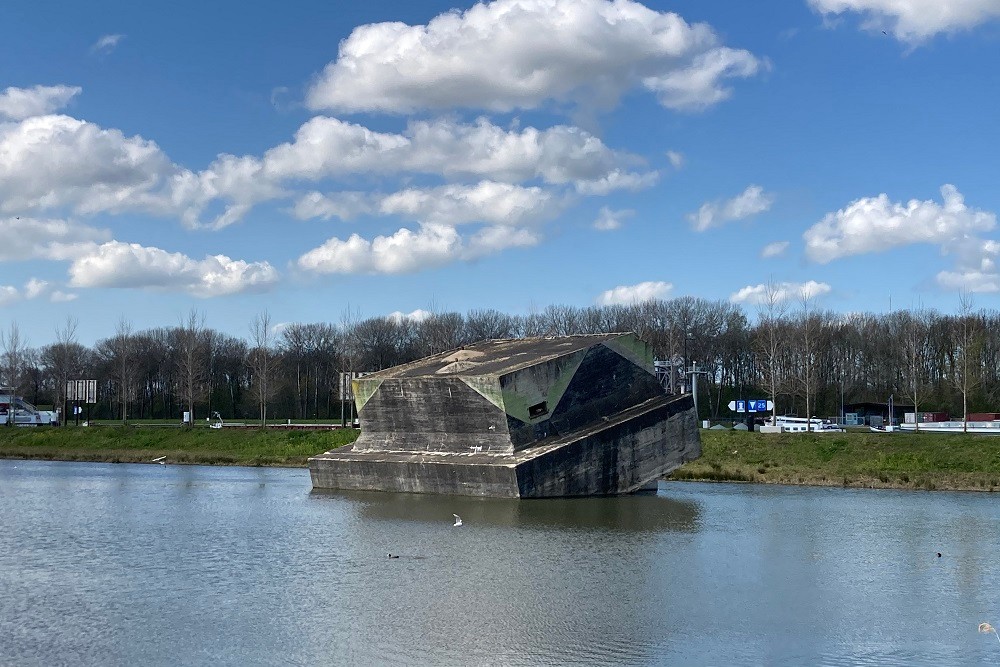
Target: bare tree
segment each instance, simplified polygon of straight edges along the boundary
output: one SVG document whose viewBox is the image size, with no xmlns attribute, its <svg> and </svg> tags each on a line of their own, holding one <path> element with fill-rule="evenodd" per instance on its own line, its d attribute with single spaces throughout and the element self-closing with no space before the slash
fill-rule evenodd
<svg viewBox="0 0 1000 667">
<path fill-rule="evenodd" d="M 760 368 L 772 405 L 771 425 L 776 425 L 777 395 L 781 380 L 779 363 L 782 347 L 786 342 L 781 334 L 782 326 L 787 308 L 787 303 L 779 288 L 773 281 L 769 280 L 758 306 L 758 322 L 754 345 L 755 354 L 760 361 Z"/>
<path fill-rule="evenodd" d="M 20 389 L 23 381 L 24 370 L 28 345 L 27 341 L 21 333 L 17 322 L 11 322 L 8 332 L 0 332 L 0 345 L 3 349 L 3 377 L 4 383 L 16 392 Z"/>
<path fill-rule="evenodd" d="M 979 384 L 981 377 L 978 366 L 979 353 L 982 345 L 978 319 L 973 312 L 974 298 L 970 292 L 963 290 L 960 297 L 959 319 L 955 324 L 956 342 L 957 346 L 955 363 L 954 384 L 962 395 L 963 431 L 968 432 L 968 394 Z"/>
<path fill-rule="evenodd" d="M 4 382 L 14 395 L 19 392 L 24 380 L 28 351 L 28 345 L 26 339 L 22 336 L 17 322 L 12 322 L 8 332 L 0 332 L 0 345 L 3 349 L 3 361 L 2 366 Z M 6 421 L 7 425 L 14 424 L 15 412 L 12 400 L 7 412 Z"/>
<path fill-rule="evenodd" d="M 195 403 L 206 395 L 208 390 L 209 372 L 207 357 L 210 351 L 209 333 L 205 326 L 205 317 L 203 313 L 199 314 L 196 309 L 192 309 L 178 328 L 176 337 L 177 345 L 176 355 L 177 375 L 176 379 L 182 404 L 186 406 L 189 413 L 188 427 L 195 423 Z"/>
<path fill-rule="evenodd" d="M 275 371 L 274 334 L 272 330 L 270 313 L 265 309 L 254 318 L 250 325 L 250 348 L 247 354 L 247 361 L 252 373 L 252 380 L 260 412 L 261 428 L 266 427 L 268 404 L 273 395 L 274 390 L 272 381 Z"/>
<path fill-rule="evenodd" d="M 819 341 L 822 331 L 824 320 L 813 308 L 814 295 L 807 287 L 803 287 L 799 295 L 800 309 L 798 328 L 798 370 L 797 379 L 805 399 L 805 416 L 807 420 L 812 418 L 815 407 L 813 403 L 817 392 L 820 350 Z"/>
<path fill-rule="evenodd" d="M 903 395 L 914 402 L 914 428 L 919 431 L 919 421 L 918 417 L 920 401 L 923 397 L 926 384 L 930 326 L 928 313 L 922 309 L 912 313 L 901 313 L 897 323 L 897 330 L 894 337 L 901 347 L 903 360 L 902 373 L 905 383 Z M 890 426 L 892 422 L 892 415 L 889 414 Z"/>
<path fill-rule="evenodd" d="M 114 356 L 114 367 L 116 372 L 122 424 L 128 425 L 129 403 L 134 387 L 134 381 L 136 373 L 136 365 L 133 356 L 135 342 L 133 327 L 130 321 L 123 316 L 116 325 L 116 333 L 112 343 L 112 352 Z"/>
<path fill-rule="evenodd" d="M 42 362 L 53 378 L 56 397 L 55 404 L 62 410 L 66 403 L 66 387 L 71 375 L 79 366 L 82 348 L 77 342 L 77 335 L 78 321 L 71 316 L 67 316 L 64 325 L 55 329 L 56 341 L 47 352 L 43 349 Z M 61 423 L 66 423 L 64 418 Z"/>
<path fill-rule="evenodd" d="M 462 337 L 465 329 L 465 319 L 460 313 L 435 313 L 418 324 L 416 328 L 416 334 L 422 355 L 435 354 L 457 348 L 465 342 Z"/>
<path fill-rule="evenodd" d="M 465 337 L 471 342 L 476 342 L 489 339 L 504 339 L 513 338 L 516 334 L 517 325 L 511 316 L 492 309 L 471 311 L 467 314 L 465 323 L 466 331 Z"/>
</svg>

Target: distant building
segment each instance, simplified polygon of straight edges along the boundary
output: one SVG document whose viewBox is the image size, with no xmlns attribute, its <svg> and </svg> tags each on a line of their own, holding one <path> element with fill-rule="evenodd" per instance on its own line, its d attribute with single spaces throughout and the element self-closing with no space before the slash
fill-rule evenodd
<svg viewBox="0 0 1000 667">
<path fill-rule="evenodd" d="M 313 488 L 352 489 L 510 497 L 540 497 L 619 494 L 637 491 L 700 454 L 700 441 L 691 396 L 667 396 L 654 373 L 651 348 L 632 333 L 487 341 L 371 374 L 352 383 L 362 432 L 355 444 L 309 459 Z"/>
<path fill-rule="evenodd" d="M 844 413 L 847 418 L 847 425 L 852 425 L 849 418 L 851 414 L 856 415 L 856 425 L 878 425 L 889 424 L 889 404 L 876 402 L 858 402 L 844 405 Z M 914 406 L 894 402 L 892 408 L 893 424 L 903 423 L 907 412 L 914 413 Z M 871 417 L 878 417 L 875 424 L 873 424 Z"/>
</svg>

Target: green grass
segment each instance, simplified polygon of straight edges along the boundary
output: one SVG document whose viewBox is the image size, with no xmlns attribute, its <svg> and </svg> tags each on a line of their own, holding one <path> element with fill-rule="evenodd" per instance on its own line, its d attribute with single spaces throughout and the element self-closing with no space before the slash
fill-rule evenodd
<svg viewBox="0 0 1000 667">
<path fill-rule="evenodd" d="M 169 463 L 265 466 L 305 466 L 309 457 L 352 442 L 357 438 L 358 431 L 353 429 L 287 431 L 283 430 L 183 428 L 156 428 L 148 423 L 133 426 L 49 427 L 24 428 L 0 427 L 0 458 L 21 458 L 80 461 L 127 462 L 147 462 L 154 458 L 166 456 Z"/>
<path fill-rule="evenodd" d="M 765 434 L 730 431 L 701 430 L 702 457 L 673 472 L 672 479 L 860 487 L 1000 491 L 1000 437 L 952 434 L 851 432 L 838 434 Z M 83 427 L 0 428 L 0 458 L 25 458 L 79 461 L 146 462 L 163 455 L 172 463 L 268 466 L 305 466 L 309 457 L 355 441 L 358 430 L 208 429 L 203 426 L 187 429 L 142 423 L 125 427 L 118 425 Z"/>
<path fill-rule="evenodd" d="M 672 479 L 717 480 L 858 487 L 1000 491 L 1000 437 L 956 434 L 851 432 L 835 434 L 766 434 L 731 431 L 701 430 L 702 457 L 673 472 Z"/>
</svg>

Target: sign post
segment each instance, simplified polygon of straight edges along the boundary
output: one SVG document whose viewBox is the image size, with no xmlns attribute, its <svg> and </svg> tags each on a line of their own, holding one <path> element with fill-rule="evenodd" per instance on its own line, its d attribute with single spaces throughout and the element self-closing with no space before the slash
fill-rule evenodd
<svg viewBox="0 0 1000 667">
<path fill-rule="evenodd" d="M 753 423 L 754 415 L 758 413 L 764 413 L 773 409 L 773 402 L 768 400 L 758 399 L 741 400 L 731 401 L 728 405 L 729 409 L 740 414 L 746 414 L 746 424 L 748 430 L 753 430 Z"/>
<path fill-rule="evenodd" d="M 82 413 L 81 403 L 87 404 L 87 413 L 86 420 L 89 425 L 89 414 L 90 410 L 89 406 L 97 403 L 97 381 L 93 379 L 82 380 L 84 379 L 74 380 L 67 380 L 66 391 L 66 399 L 67 403 L 72 403 L 75 416 L 75 422 L 78 427 L 81 411 Z"/>
</svg>

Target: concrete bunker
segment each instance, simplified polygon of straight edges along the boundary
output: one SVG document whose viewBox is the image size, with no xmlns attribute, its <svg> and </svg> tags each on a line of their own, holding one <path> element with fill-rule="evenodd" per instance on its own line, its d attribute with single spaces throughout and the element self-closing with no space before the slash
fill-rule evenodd
<svg viewBox="0 0 1000 667">
<path fill-rule="evenodd" d="M 313 487 L 319 489 L 348 489 L 506 497 L 545 497 L 607 495 L 636 492 L 700 454 L 700 437 L 690 395 L 666 396 L 655 376 L 651 348 L 632 333 L 485 341 L 457 350 L 431 356 L 356 379 L 353 387 L 362 433 L 354 444 L 309 459 Z"/>
</svg>

